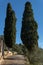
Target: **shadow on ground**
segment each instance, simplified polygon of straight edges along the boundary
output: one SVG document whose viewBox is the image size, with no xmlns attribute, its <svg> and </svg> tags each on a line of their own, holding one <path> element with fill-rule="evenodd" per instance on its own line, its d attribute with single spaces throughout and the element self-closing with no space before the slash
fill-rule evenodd
<svg viewBox="0 0 43 65">
<path fill-rule="evenodd" d="M 26 65 L 24 64 L 0 64 L 3 65 Z"/>
<path fill-rule="evenodd" d="M 23 55 L 12 55 L 10 56 L 9 56 L 3 59 L 5 60 L 3 61 L 2 62 L 0 65 L 25 65 L 25 60 Z"/>
<path fill-rule="evenodd" d="M 10 56 L 6 58 L 3 59 L 6 60 L 24 60 L 24 58 L 16 57 Z"/>
</svg>

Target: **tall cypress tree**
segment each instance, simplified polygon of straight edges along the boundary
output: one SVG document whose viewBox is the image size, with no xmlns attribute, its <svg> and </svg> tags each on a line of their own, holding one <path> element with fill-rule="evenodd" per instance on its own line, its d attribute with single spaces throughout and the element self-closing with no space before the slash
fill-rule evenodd
<svg viewBox="0 0 43 65">
<path fill-rule="evenodd" d="M 8 48 L 12 48 L 13 44 L 15 43 L 16 35 L 16 21 L 15 12 L 13 11 L 10 3 L 8 3 L 7 7 L 7 11 L 5 20 L 5 24 L 4 33 L 4 37 L 5 43 Z"/>
<path fill-rule="evenodd" d="M 38 32 L 37 34 L 38 25 L 34 18 L 32 7 L 31 3 L 30 2 L 26 2 L 25 7 L 25 9 L 23 15 L 22 22 L 21 35 L 21 39 L 23 43 L 27 48 L 29 51 L 35 50 L 35 47 L 38 47 Z"/>
</svg>

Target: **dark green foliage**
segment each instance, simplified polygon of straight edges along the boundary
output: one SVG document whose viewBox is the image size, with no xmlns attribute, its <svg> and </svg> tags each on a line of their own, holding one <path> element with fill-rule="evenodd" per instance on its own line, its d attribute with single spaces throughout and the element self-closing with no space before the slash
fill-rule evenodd
<svg viewBox="0 0 43 65">
<path fill-rule="evenodd" d="M 35 50 L 35 47 L 38 47 L 38 35 L 37 30 L 38 26 L 35 20 L 34 19 L 32 7 L 30 2 L 26 2 L 25 7 L 25 9 L 23 15 L 22 22 L 21 35 L 21 39 L 23 43 L 27 48 L 29 51 Z"/>
<path fill-rule="evenodd" d="M 26 55 L 28 55 L 28 51 L 25 45 L 22 45 L 22 51 L 25 57 L 29 57 Z"/>
<path fill-rule="evenodd" d="M 14 45 L 13 46 L 12 51 L 15 51 L 19 54 L 23 54 L 22 47 L 22 45 L 20 44 L 16 44 Z"/>
<path fill-rule="evenodd" d="M 12 48 L 13 44 L 15 43 L 16 35 L 16 21 L 15 12 L 13 11 L 10 3 L 8 3 L 7 8 L 7 10 L 5 22 L 4 34 L 4 38 L 6 46 L 10 48 Z"/>
</svg>

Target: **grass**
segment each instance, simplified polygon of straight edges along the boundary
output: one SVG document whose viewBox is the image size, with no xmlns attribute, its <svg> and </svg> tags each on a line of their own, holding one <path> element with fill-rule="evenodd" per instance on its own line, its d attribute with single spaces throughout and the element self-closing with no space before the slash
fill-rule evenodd
<svg viewBox="0 0 43 65">
<path fill-rule="evenodd" d="M 38 47 L 37 52 L 35 55 L 32 55 L 32 58 L 30 54 L 31 59 L 30 64 L 28 60 L 26 60 L 26 65 L 43 65 L 43 49 L 39 48 Z"/>
</svg>

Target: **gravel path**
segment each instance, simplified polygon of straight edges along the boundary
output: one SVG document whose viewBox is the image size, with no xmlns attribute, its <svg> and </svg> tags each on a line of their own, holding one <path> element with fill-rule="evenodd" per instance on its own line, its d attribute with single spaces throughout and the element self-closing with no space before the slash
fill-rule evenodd
<svg viewBox="0 0 43 65">
<path fill-rule="evenodd" d="M 25 65 L 25 60 L 23 55 L 11 55 L 7 56 L 6 58 L 3 58 L 5 59 L 1 61 L 0 64 L 1 65 Z"/>
</svg>

